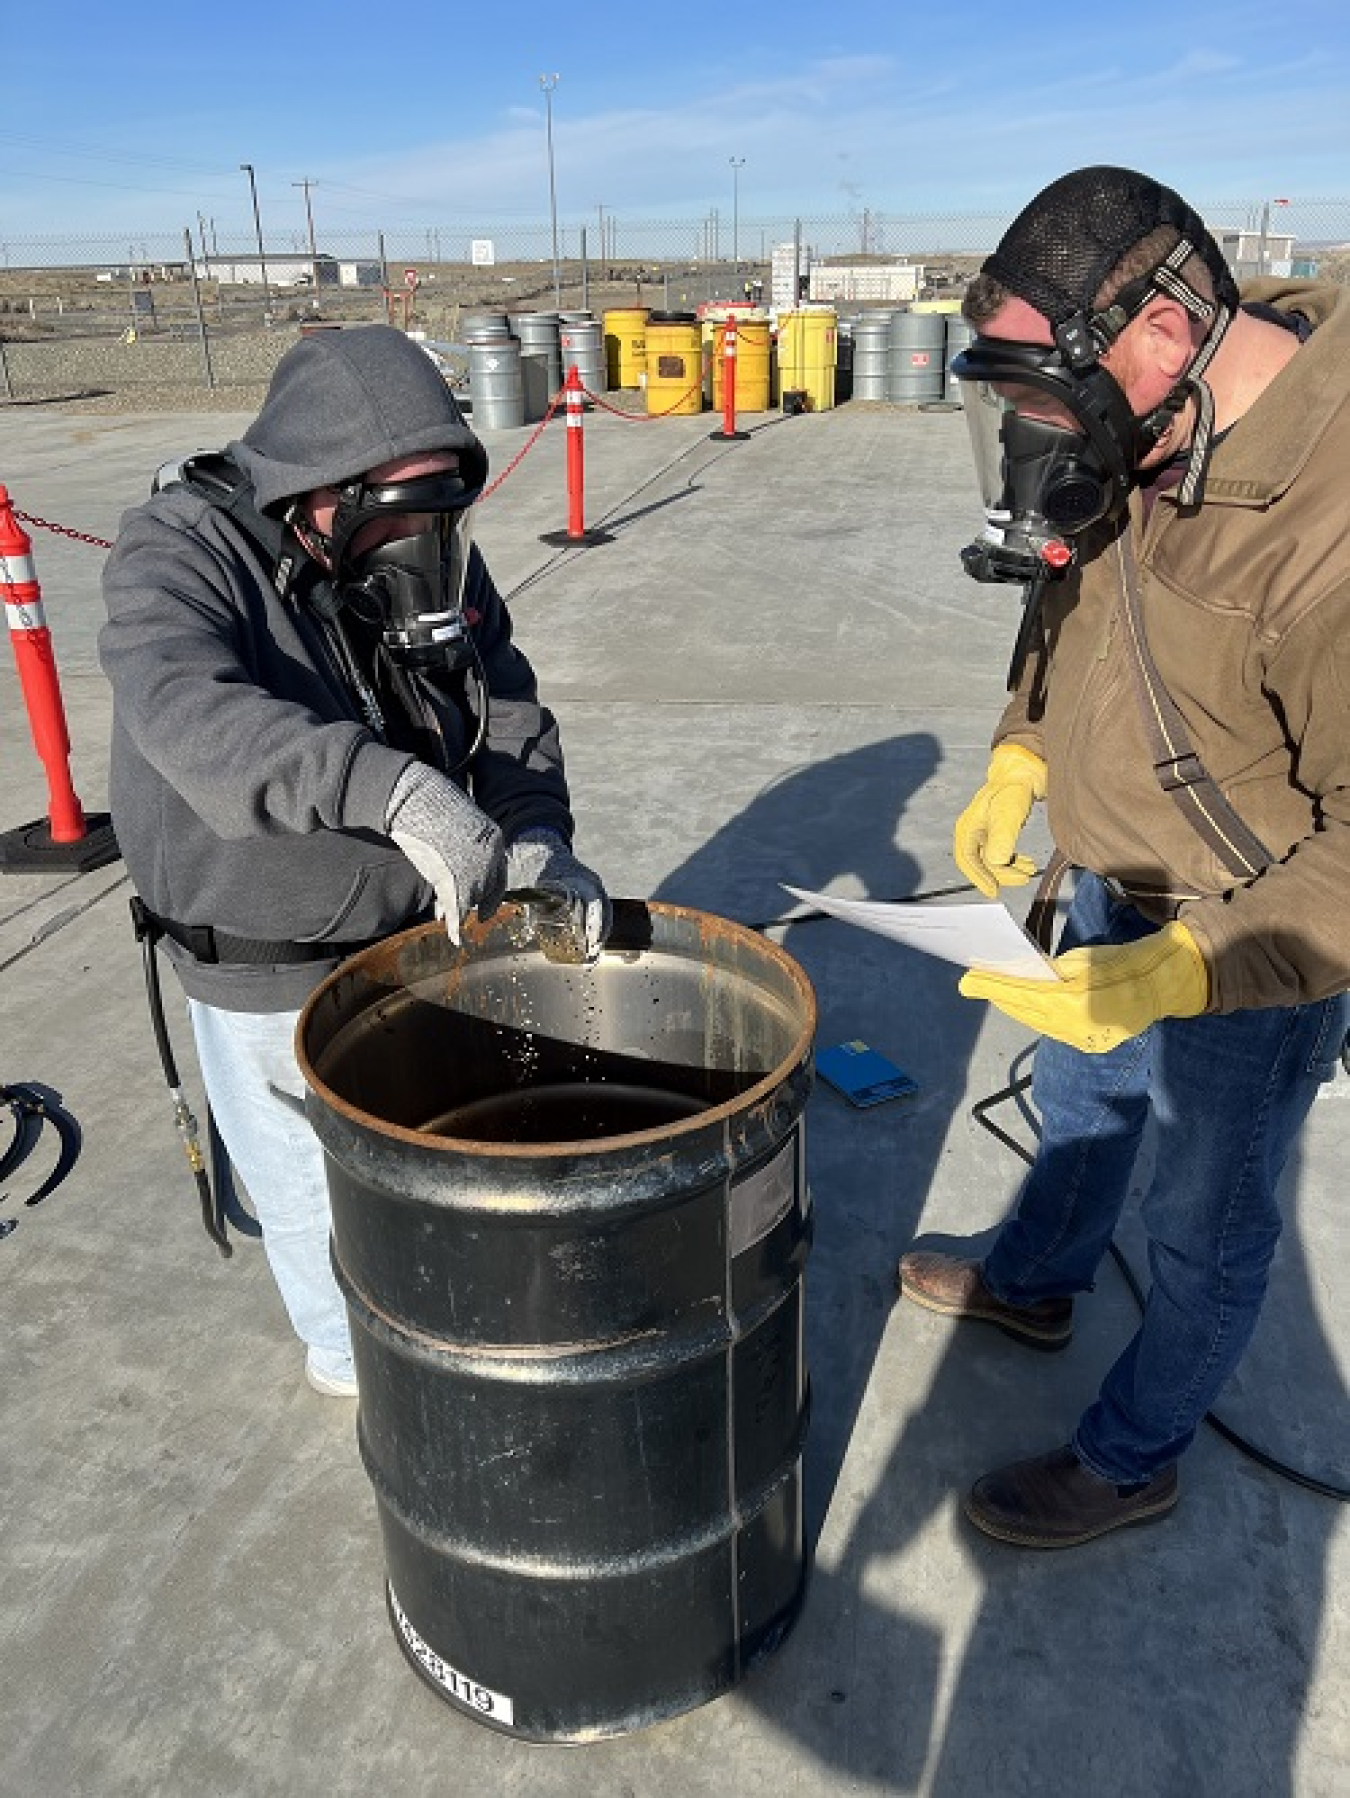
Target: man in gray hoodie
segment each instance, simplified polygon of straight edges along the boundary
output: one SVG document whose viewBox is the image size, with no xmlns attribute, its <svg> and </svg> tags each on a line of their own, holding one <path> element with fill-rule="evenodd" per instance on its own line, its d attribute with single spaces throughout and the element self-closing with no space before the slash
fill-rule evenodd
<svg viewBox="0 0 1350 1798">
<path fill-rule="evenodd" d="M 184 986 L 212 1116 L 259 1215 L 270 1266 L 306 1355 L 309 1384 L 332 1396 L 356 1393 L 345 1307 L 328 1262 L 329 1211 L 322 1153 L 307 1121 L 293 1041 L 298 1011 L 315 985 L 347 954 L 438 911 L 454 938 L 471 912 L 486 918 L 510 888 L 552 901 L 540 924 L 584 960 L 598 955 L 610 914 L 602 882 L 569 853 L 573 828 L 558 733 L 480 554 L 471 544 L 470 509 L 486 482 L 487 458 L 430 359 L 398 330 L 375 326 L 307 336 L 282 358 L 256 421 L 221 454 L 194 457 L 147 503 L 128 513 L 106 566 L 100 655 L 114 692 L 110 801 L 126 868 Z"/>
</svg>

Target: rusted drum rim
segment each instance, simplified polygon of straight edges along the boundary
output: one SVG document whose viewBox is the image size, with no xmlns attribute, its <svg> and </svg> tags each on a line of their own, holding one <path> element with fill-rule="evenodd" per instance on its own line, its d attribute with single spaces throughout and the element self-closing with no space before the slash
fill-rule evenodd
<svg viewBox="0 0 1350 1798">
<path fill-rule="evenodd" d="M 430 1152 L 509 1160 L 542 1160 L 612 1154 L 658 1141 L 695 1135 L 751 1110 L 773 1095 L 809 1059 L 817 1023 L 817 1003 L 811 982 L 798 962 L 781 947 L 745 925 L 702 910 L 655 901 L 614 900 L 615 926 L 600 958 L 630 959 L 634 953 L 663 953 L 650 932 L 642 943 L 642 919 L 662 918 L 691 925 L 704 945 L 719 942 L 749 947 L 757 960 L 772 965 L 794 991 L 804 1022 L 790 1048 L 761 1080 L 729 1099 L 683 1119 L 665 1121 L 656 1127 L 623 1135 L 515 1143 L 433 1134 L 375 1116 L 348 1102 L 319 1075 L 304 1046 L 315 1013 L 337 986 L 357 975 L 387 989 L 390 1000 L 401 1001 L 410 989 L 405 964 L 421 943 L 433 941 L 450 962 L 424 971 L 445 974 L 451 981 L 520 916 L 519 908 L 506 904 L 484 924 L 472 918 L 464 928 L 464 941 L 458 949 L 450 943 L 442 922 L 414 926 L 346 960 L 312 992 L 297 1021 L 295 1052 L 305 1080 L 316 1100 L 355 1127 Z M 587 975 L 584 967 L 558 965 L 559 977 Z M 710 960 L 705 967 L 726 966 Z"/>
</svg>

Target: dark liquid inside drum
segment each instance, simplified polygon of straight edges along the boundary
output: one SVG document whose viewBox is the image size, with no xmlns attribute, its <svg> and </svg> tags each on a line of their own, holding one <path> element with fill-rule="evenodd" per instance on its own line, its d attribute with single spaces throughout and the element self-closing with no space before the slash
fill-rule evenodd
<svg viewBox="0 0 1350 1798">
<path fill-rule="evenodd" d="M 537 1143 L 585 1140 L 659 1129 L 709 1109 L 711 1101 L 683 1093 L 625 1084 L 570 1081 L 489 1095 L 462 1105 L 419 1125 L 423 1133 L 465 1140 L 510 1143 Z"/>
</svg>

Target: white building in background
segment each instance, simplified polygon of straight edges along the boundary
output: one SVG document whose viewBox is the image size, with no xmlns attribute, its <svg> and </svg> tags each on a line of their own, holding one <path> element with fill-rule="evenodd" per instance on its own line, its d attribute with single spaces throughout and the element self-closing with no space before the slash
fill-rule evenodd
<svg viewBox="0 0 1350 1798">
<path fill-rule="evenodd" d="M 1252 229 L 1215 231 L 1220 249 L 1237 279 L 1241 280 L 1263 275 L 1289 277 L 1294 271 L 1293 247 L 1295 240 L 1292 235 Z"/>
<path fill-rule="evenodd" d="M 856 263 L 821 260 L 807 245 L 788 242 L 772 247 L 770 303 L 776 312 L 789 311 L 804 300 L 813 303 L 910 302 L 917 298 L 924 279 L 924 266 L 899 259 Z"/>
<path fill-rule="evenodd" d="M 270 287 L 380 287 L 384 278 L 383 268 L 378 259 L 339 261 L 331 255 L 269 254 L 263 259 L 255 253 L 251 255 L 225 256 L 212 255 L 193 259 L 198 278 L 234 285 L 262 285 L 265 260 L 266 278 Z"/>
<path fill-rule="evenodd" d="M 384 281 L 384 268 L 378 260 L 360 260 L 358 261 L 341 261 L 338 266 L 339 285 L 346 287 L 381 287 Z"/>
<path fill-rule="evenodd" d="M 813 303 L 865 302 L 876 301 L 900 303 L 916 300 L 923 278 L 923 265 L 898 261 L 894 263 L 840 264 L 814 263 L 809 272 L 809 298 Z"/>
<path fill-rule="evenodd" d="M 807 245 L 798 246 L 792 242 L 774 244 L 771 254 L 771 275 L 769 303 L 775 312 L 791 311 L 798 304 L 801 296 L 794 287 L 794 275 L 808 278 L 813 254 Z"/>
</svg>

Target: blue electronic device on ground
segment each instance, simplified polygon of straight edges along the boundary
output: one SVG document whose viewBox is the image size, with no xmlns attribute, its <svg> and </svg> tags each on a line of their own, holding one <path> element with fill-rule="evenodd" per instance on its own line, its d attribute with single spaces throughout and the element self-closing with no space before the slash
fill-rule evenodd
<svg viewBox="0 0 1350 1798">
<path fill-rule="evenodd" d="M 865 1108 L 896 1098 L 909 1096 L 917 1091 L 917 1083 L 892 1061 L 859 1039 L 817 1051 L 815 1065 L 820 1077 L 839 1092 L 855 1107 Z"/>
</svg>

